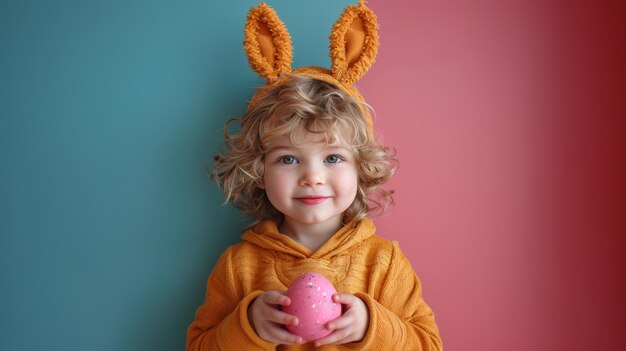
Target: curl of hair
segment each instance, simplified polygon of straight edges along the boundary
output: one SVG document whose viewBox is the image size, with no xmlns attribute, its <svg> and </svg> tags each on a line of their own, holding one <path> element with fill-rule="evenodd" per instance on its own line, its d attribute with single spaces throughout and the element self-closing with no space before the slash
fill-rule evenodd
<svg viewBox="0 0 626 351">
<path fill-rule="evenodd" d="M 382 214 L 393 201 L 392 192 L 381 187 L 395 172 L 398 164 L 393 150 L 378 143 L 368 136 L 368 125 L 365 119 L 364 108 L 370 108 L 364 102 L 352 97 L 333 85 L 319 80 L 291 75 L 286 82 L 266 90 L 256 102 L 242 117 L 229 120 L 224 127 L 224 136 L 228 151 L 215 155 L 215 163 L 211 173 L 212 178 L 224 192 L 225 204 L 229 202 L 246 215 L 255 217 L 255 222 L 265 219 L 282 220 L 282 214 L 273 207 L 261 186 L 263 183 L 265 146 L 272 139 L 282 136 L 289 136 L 293 145 L 298 145 L 298 140 L 293 139 L 294 132 L 302 128 L 308 132 L 322 135 L 327 145 L 340 141 L 345 142 L 351 148 L 357 163 L 359 177 L 357 194 L 352 204 L 344 213 L 343 223 L 364 218 L 371 211 Z M 236 133 L 229 133 L 233 123 L 238 123 L 239 127 Z"/>
</svg>

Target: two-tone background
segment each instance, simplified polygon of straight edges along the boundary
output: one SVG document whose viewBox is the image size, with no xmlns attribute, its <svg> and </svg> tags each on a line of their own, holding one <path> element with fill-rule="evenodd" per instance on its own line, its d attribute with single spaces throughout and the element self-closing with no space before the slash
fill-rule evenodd
<svg viewBox="0 0 626 351">
<path fill-rule="evenodd" d="M 379 17 L 381 47 L 376 65 L 358 85 L 376 112 L 376 126 L 385 143 L 396 148 L 401 167 L 389 187 L 396 190 L 396 206 L 377 221 L 381 236 L 399 241 L 423 282 L 425 300 L 434 308 L 446 350 L 481 351 L 562 350 L 621 350 L 626 348 L 624 306 L 625 202 L 626 96 L 625 7 L 618 1 L 492 1 L 372 1 L 368 4 Z M 222 125 L 228 118 L 240 115 L 260 79 L 248 68 L 242 45 L 246 11 L 257 1 L 1 1 L 0 7 L 0 350 L 183 350 L 186 329 L 203 297 L 205 280 L 220 252 L 236 241 L 247 222 L 230 207 L 221 207 L 222 196 L 205 172 L 222 143 Z M 357 1 L 301 1 L 269 0 L 293 36 L 294 65 L 329 65 L 327 36 L 344 7 Z"/>
</svg>

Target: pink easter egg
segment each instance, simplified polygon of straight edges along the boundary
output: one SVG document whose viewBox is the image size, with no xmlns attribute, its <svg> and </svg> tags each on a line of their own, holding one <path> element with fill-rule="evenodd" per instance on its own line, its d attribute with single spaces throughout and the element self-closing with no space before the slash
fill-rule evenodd
<svg viewBox="0 0 626 351">
<path fill-rule="evenodd" d="M 287 325 L 287 329 L 292 333 L 300 336 L 306 341 L 313 341 L 322 338 L 332 332 L 325 327 L 326 323 L 337 318 L 341 315 L 341 304 L 335 303 L 332 299 L 333 294 L 337 293 L 332 283 L 321 274 L 313 273 L 305 273 L 297 278 L 288 289 L 286 294 L 291 300 L 291 305 L 281 307 L 284 312 L 297 316 L 300 323 L 296 326 Z"/>
</svg>

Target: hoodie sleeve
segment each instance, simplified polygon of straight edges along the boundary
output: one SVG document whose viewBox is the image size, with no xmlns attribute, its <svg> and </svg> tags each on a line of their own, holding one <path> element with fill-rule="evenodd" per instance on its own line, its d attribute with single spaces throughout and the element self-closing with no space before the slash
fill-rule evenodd
<svg viewBox="0 0 626 351">
<path fill-rule="evenodd" d="M 356 293 L 355 295 L 363 300 L 369 308 L 370 317 L 369 328 L 365 338 L 360 342 L 343 345 L 352 350 L 405 350 L 438 351 L 442 350 L 442 344 L 432 311 L 422 298 L 421 283 L 411 266 L 409 261 L 400 250 L 397 242 L 393 242 L 393 251 L 388 274 L 383 284 L 378 300 L 365 293 Z"/>
<path fill-rule="evenodd" d="M 255 291 L 245 296 L 241 296 L 236 287 L 233 271 L 232 252 L 232 247 L 222 254 L 211 273 L 207 283 L 206 296 L 202 305 L 197 309 L 195 318 L 188 329 L 186 351 L 240 350 L 275 350 L 275 345 L 260 338 L 252 328 L 248 320 L 247 313 L 248 307 L 256 297 L 260 295 L 262 291 Z"/>
</svg>

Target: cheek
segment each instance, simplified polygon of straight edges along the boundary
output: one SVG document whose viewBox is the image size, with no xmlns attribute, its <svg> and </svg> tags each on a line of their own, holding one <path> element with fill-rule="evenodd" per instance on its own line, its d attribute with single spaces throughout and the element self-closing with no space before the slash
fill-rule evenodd
<svg viewBox="0 0 626 351">
<path fill-rule="evenodd" d="M 358 185 L 358 178 L 356 170 L 351 170 L 348 172 L 343 172 L 335 178 L 336 182 L 336 191 L 346 198 L 346 201 L 352 202 L 356 196 Z"/>
<path fill-rule="evenodd" d="M 288 191 L 288 187 L 284 185 L 289 184 L 289 178 L 286 174 L 279 172 L 274 172 L 270 170 L 265 172 L 264 179 L 264 187 L 268 196 L 271 202 L 276 196 L 280 196 Z"/>
</svg>

